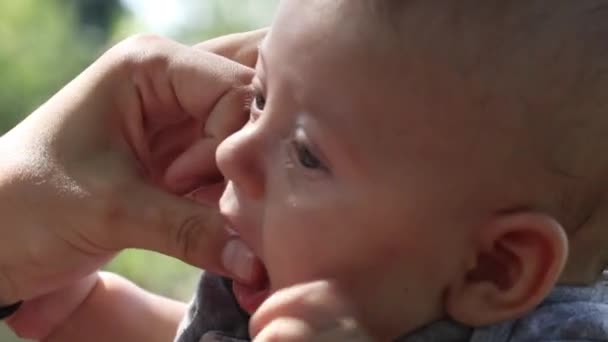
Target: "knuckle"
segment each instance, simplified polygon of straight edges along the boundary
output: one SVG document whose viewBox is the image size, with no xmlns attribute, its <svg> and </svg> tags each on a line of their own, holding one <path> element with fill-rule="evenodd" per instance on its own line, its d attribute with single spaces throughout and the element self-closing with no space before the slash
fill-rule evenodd
<svg viewBox="0 0 608 342">
<path fill-rule="evenodd" d="M 128 236 L 131 227 L 135 226 L 138 220 L 137 216 L 134 212 L 128 195 L 134 191 L 131 185 L 121 182 L 117 184 L 109 184 L 109 182 L 99 182 L 95 184 L 89 184 L 90 193 L 85 194 L 80 198 L 84 205 L 83 210 L 80 214 L 81 218 L 87 216 L 91 218 L 92 223 L 89 229 L 83 230 L 82 239 L 86 232 L 89 236 L 89 241 L 86 242 L 99 249 L 107 249 L 116 244 L 120 244 L 123 238 Z M 92 243 L 96 240 L 96 244 Z"/>
<path fill-rule="evenodd" d="M 113 186 L 106 186 L 102 193 L 104 194 L 96 198 L 92 197 L 93 204 L 95 212 L 97 212 L 100 218 L 99 222 L 101 223 L 102 227 L 108 227 L 108 228 L 121 226 L 121 223 L 128 221 L 130 215 L 123 199 L 124 195 L 124 190 Z"/>
<path fill-rule="evenodd" d="M 250 85 L 254 76 L 255 76 L 255 70 L 247 67 L 243 67 L 242 65 L 237 65 L 236 68 L 235 76 L 236 76 L 234 88 L 250 88 Z"/>
<path fill-rule="evenodd" d="M 199 241 L 201 241 L 201 236 L 205 234 L 208 223 L 207 218 L 201 215 L 192 215 L 181 221 L 181 223 L 176 227 L 173 238 L 174 239 L 178 254 L 184 258 L 184 260 L 193 260 L 199 248 Z"/>
<path fill-rule="evenodd" d="M 162 65 L 166 65 L 168 53 L 172 49 L 168 47 L 171 43 L 168 39 L 162 37 L 154 34 L 138 34 L 129 37 L 120 42 L 111 50 L 110 54 L 127 68 L 135 68 L 142 67 L 146 68 Z"/>
<path fill-rule="evenodd" d="M 145 44 L 145 43 L 161 41 L 165 39 L 161 36 L 156 34 L 146 33 L 138 33 L 124 39 L 124 42 L 128 42 L 138 44 Z"/>
<path fill-rule="evenodd" d="M 134 51 L 139 51 L 148 48 L 152 45 L 161 44 L 167 40 L 159 35 L 144 33 L 142 34 L 136 34 L 126 38 L 120 42 L 117 46 L 125 50 L 125 52 Z"/>
<path fill-rule="evenodd" d="M 250 101 L 254 94 L 254 90 L 253 86 L 251 86 L 250 82 L 246 82 L 248 83 L 234 85 L 231 90 L 235 95 L 234 95 L 240 103 L 246 102 Z"/>
</svg>

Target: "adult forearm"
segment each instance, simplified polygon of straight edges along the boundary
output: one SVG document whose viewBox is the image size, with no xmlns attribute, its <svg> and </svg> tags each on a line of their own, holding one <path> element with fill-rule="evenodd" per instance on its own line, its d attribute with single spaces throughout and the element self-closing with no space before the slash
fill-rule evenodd
<svg viewBox="0 0 608 342">
<path fill-rule="evenodd" d="M 186 310 L 185 304 L 149 293 L 123 278 L 116 275 L 105 273 L 102 277 L 90 295 L 76 311 L 44 341 L 49 342 L 69 342 L 73 341 L 104 342 L 110 341 L 117 342 L 145 341 L 150 342 L 169 342 L 173 340 L 179 323 Z"/>
</svg>

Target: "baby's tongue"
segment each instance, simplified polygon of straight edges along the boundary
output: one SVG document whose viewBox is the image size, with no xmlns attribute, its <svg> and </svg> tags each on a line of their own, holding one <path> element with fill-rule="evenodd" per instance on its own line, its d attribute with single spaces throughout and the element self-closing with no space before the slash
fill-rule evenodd
<svg viewBox="0 0 608 342">
<path fill-rule="evenodd" d="M 222 260 L 227 271 L 233 274 L 233 291 L 237 300 L 242 308 L 249 313 L 253 313 L 266 298 L 269 294 L 267 273 L 263 264 L 241 240 L 235 239 L 228 242 L 223 252 Z"/>
<path fill-rule="evenodd" d="M 236 238 L 229 241 L 224 248 L 222 255 L 222 259 L 223 265 L 227 271 L 231 274 L 234 281 L 252 288 L 257 288 L 262 286 L 266 279 L 266 270 L 259 258 L 239 239 Z"/>
</svg>

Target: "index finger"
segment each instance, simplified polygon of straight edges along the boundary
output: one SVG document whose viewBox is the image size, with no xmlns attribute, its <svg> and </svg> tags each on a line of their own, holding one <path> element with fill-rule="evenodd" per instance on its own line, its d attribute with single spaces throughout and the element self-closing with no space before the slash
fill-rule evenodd
<svg viewBox="0 0 608 342">
<path fill-rule="evenodd" d="M 195 49 L 191 49 L 183 62 L 175 65 L 171 83 L 174 89 L 177 100 L 186 113 L 203 120 L 207 119 L 212 110 L 223 97 L 230 94 L 236 94 L 242 97 L 239 102 L 245 103 L 248 95 L 249 85 L 254 75 L 253 70 L 223 57 Z"/>
<path fill-rule="evenodd" d="M 146 168 L 161 168 L 167 164 L 165 156 L 173 157 L 179 154 L 205 133 L 208 118 L 216 106 L 225 98 L 229 98 L 234 108 L 244 111 L 244 104 L 247 100 L 249 85 L 254 74 L 253 70 L 221 56 L 155 36 L 144 35 L 129 39 L 118 45 L 109 52 L 106 59 L 117 66 L 115 73 L 120 76 L 111 91 L 120 86 L 128 90 L 115 96 L 129 143 L 136 152 L 138 158 Z M 152 153 L 156 146 L 162 153 L 160 158 Z M 240 112 L 232 115 L 239 117 L 243 116 Z"/>
<path fill-rule="evenodd" d="M 253 31 L 232 34 L 215 38 L 198 44 L 194 46 L 195 48 L 214 53 L 249 67 L 254 67 L 257 61 L 258 47 L 268 32 L 269 28 L 264 28 Z"/>
</svg>

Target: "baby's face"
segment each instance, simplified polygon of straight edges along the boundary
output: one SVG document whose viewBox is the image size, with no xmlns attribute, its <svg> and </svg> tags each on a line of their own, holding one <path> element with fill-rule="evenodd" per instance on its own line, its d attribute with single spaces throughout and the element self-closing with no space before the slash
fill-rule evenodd
<svg viewBox="0 0 608 342">
<path fill-rule="evenodd" d="M 254 84 L 256 91 L 249 123 L 223 143 L 218 150 L 218 163 L 229 184 L 220 202 L 222 210 L 237 233 L 262 261 L 267 270 L 270 292 L 295 284 L 320 279 L 332 279 L 347 292 L 370 329 L 391 338 L 442 316 L 442 300 L 448 283 L 466 267 L 465 255 L 470 237 L 466 228 L 479 223 L 467 191 L 477 176 L 470 174 L 467 157 L 458 152 L 465 142 L 452 132 L 460 128 L 451 119 L 441 120 L 450 113 L 429 114 L 430 94 L 419 91 L 433 80 L 418 83 L 415 66 L 406 64 L 403 53 L 392 51 L 391 47 L 373 36 L 386 33 L 380 23 L 368 17 L 357 1 L 283 1 L 271 32 L 262 45 Z M 249 311 L 256 309 L 255 293 L 237 289 L 236 296 Z"/>
</svg>

